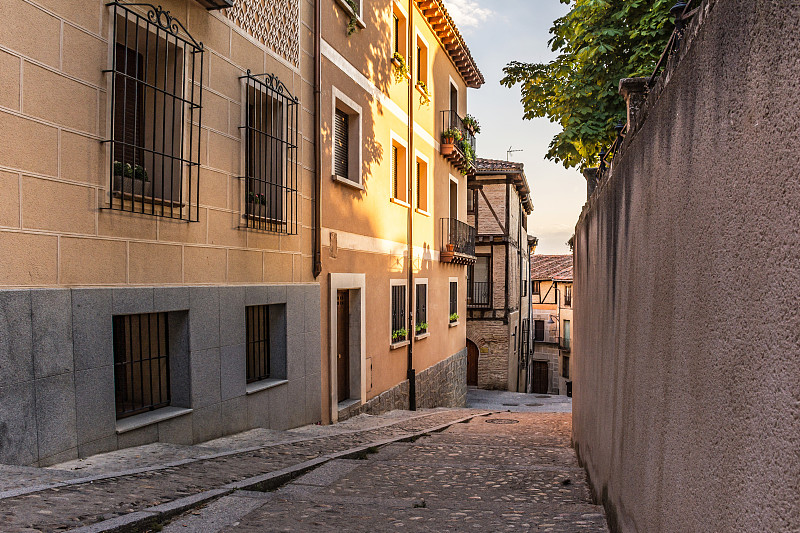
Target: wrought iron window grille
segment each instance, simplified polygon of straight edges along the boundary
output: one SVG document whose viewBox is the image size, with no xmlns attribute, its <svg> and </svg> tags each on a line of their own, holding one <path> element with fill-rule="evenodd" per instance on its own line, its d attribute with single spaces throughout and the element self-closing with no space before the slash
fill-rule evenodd
<svg viewBox="0 0 800 533">
<path fill-rule="evenodd" d="M 395 285 L 391 287 L 391 342 L 395 343 L 404 341 L 408 339 L 408 332 L 406 329 L 406 285 Z"/>
<path fill-rule="evenodd" d="M 251 383 L 271 378 L 270 324 L 269 317 L 269 306 L 265 305 L 246 307 L 246 382 Z"/>
<path fill-rule="evenodd" d="M 277 76 L 270 74 L 253 74 L 248 70 L 246 75 L 241 77 L 245 84 L 246 125 L 239 127 L 245 132 L 245 175 L 241 177 L 245 181 L 243 218 L 245 227 L 275 233 L 294 235 L 298 233 L 298 120 L 299 100 L 291 94 Z"/>
<path fill-rule="evenodd" d="M 458 294 L 458 281 L 450 281 L 449 284 L 449 316 L 457 315 L 458 311 L 458 302 L 457 298 Z M 451 322 L 455 322 L 455 320 L 451 320 Z"/>
<path fill-rule="evenodd" d="M 111 69 L 103 71 L 111 74 L 111 119 L 110 138 L 105 141 L 110 146 L 109 169 L 109 201 L 106 208 L 196 222 L 199 217 L 198 193 L 199 183 L 200 129 L 202 121 L 202 104 L 204 45 L 193 38 L 180 21 L 164 10 L 151 4 L 110 2 L 106 4 L 110 9 L 113 23 Z"/>
<path fill-rule="evenodd" d="M 423 325 L 427 325 L 427 284 L 423 283 L 416 284 L 416 301 L 415 324 L 415 330 L 416 334 L 423 334 L 427 332 L 427 327 L 419 327 Z"/>
<path fill-rule="evenodd" d="M 113 337 L 116 415 L 118 419 L 150 411 L 170 405 L 170 383 L 168 317 L 166 312 L 134 315 L 119 315 L 113 317 Z"/>
</svg>

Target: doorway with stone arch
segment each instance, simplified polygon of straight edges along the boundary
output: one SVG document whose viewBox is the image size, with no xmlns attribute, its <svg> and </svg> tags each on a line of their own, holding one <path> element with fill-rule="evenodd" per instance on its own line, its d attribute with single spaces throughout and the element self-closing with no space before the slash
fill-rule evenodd
<svg viewBox="0 0 800 533">
<path fill-rule="evenodd" d="M 467 338 L 467 386 L 478 386 L 478 372 L 479 350 L 476 344 Z"/>
</svg>

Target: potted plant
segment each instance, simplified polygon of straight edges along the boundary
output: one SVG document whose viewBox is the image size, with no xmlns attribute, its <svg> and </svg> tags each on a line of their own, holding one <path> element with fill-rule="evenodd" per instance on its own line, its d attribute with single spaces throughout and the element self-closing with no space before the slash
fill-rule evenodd
<svg viewBox="0 0 800 533">
<path fill-rule="evenodd" d="M 454 252 L 454 243 L 446 243 L 445 247 L 446 247 L 447 252 Z"/>
<path fill-rule="evenodd" d="M 475 157 L 475 153 L 471 145 L 468 140 L 462 139 L 459 143 L 459 147 L 464 155 L 465 161 L 465 167 L 470 167 L 473 165 Z"/>
<path fill-rule="evenodd" d="M 458 320 L 459 316 L 457 313 L 453 313 L 449 315 L 449 319 L 450 323 L 456 322 Z"/>
<path fill-rule="evenodd" d="M 422 334 L 426 332 L 428 328 L 428 324 L 427 322 L 423 322 L 421 323 L 416 325 L 415 330 L 417 335 Z"/>
<path fill-rule="evenodd" d="M 431 100 L 431 95 L 429 91 L 425 82 L 419 80 L 416 85 L 417 89 L 421 92 L 420 101 L 420 105 L 428 105 Z"/>
<path fill-rule="evenodd" d="M 473 134 L 479 134 L 481 130 L 480 125 L 478 121 L 473 115 L 467 114 L 462 120 L 462 122 L 467 129 Z"/>
<path fill-rule="evenodd" d="M 407 331 L 404 327 L 400 329 L 392 331 L 392 343 L 399 342 L 406 340 L 407 335 Z"/>
<path fill-rule="evenodd" d="M 396 83 L 399 83 L 406 79 L 408 75 L 408 67 L 404 57 L 399 52 L 395 52 L 392 57 L 392 62 L 394 70 L 394 75 Z"/>
<path fill-rule="evenodd" d="M 442 140 L 440 148 L 441 154 L 446 156 L 451 154 L 454 148 L 456 142 L 458 142 L 462 139 L 462 135 L 460 131 L 454 128 L 449 128 L 442 133 Z"/>
<path fill-rule="evenodd" d="M 149 195 L 150 190 L 149 177 L 146 169 L 142 166 L 137 164 L 133 165 L 117 161 L 113 162 L 113 186 L 115 191 L 124 193 L 128 193 L 139 196 L 144 196 Z"/>
</svg>

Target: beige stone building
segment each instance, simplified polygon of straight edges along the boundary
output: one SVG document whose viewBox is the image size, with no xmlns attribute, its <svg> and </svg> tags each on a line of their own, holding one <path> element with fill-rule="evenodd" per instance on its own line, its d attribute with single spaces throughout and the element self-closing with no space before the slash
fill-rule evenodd
<svg viewBox="0 0 800 533">
<path fill-rule="evenodd" d="M 467 87 L 478 88 L 484 81 L 461 35 L 440 0 L 356 0 L 354 6 L 343 0 L 323 2 L 322 22 L 321 161 L 321 251 L 318 263 L 322 296 L 322 333 L 323 421 L 336 421 L 360 412 L 376 412 L 415 404 L 420 407 L 463 404 L 465 400 L 466 264 L 474 261 L 474 234 L 466 222 L 468 152 L 474 152 L 475 138 L 462 121 L 467 112 Z M 459 144 L 443 137 L 443 131 L 457 128 L 464 142 Z"/>
<path fill-rule="evenodd" d="M 561 394 L 571 394 L 570 360 L 574 326 L 572 315 L 573 303 L 572 297 L 573 285 L 573 255 L 532 255 L 531 260 L 531 300 L 533 327 L 533 350 L 530 374 L 531 392 Z"/>
<path fill-rule="evenodd" d="M 522 163 L 478 158 L 475 171 L 469 177 L 468 222 L 476 227 L 476 263 L 468 268 L 467 293 L 468 384 L 483 388 L 526 392 L 528 376 L 526 369 L 531 352 L 528 289 L 530 277 L 529 258 L 538 241 L 527 233 L 527 218 L 534 208 Z"/>
<path fill-rule="evenodd" d="M 255 427 L 283 428 L 321 421 L 320 304 L 313 269 L 314 204 L 313 61 L 314 4 L 298 0 L 184 0 L 163 0 L 156 5 L 103 1 L 4 0 L 0 5 L 0 426 L 0 463 L 42 465 L 147 442 L 192 443 Z"/>
</svg>

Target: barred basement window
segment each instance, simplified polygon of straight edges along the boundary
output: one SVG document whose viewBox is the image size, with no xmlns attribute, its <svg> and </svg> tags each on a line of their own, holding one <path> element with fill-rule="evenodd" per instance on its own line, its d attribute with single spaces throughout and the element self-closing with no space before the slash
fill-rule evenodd
<svg viewBox="0 0 800 533">
<path fill-rule="evenodd" d="M 270 335 L 269 306 L 265 305 L 246 307 L 246 382 L 250 383 L 270 378 Z"/>
<path fill-rule="evenodd" d="M 450 316 L 457 315 L 458 311 L 458 285 L 457 281 L 451 281 L 449 284 L 449 306 Z M 450 322 L 454 322 L 458 319 L 452 320 L 451 318 Z"/>
<path fill-rule="evenodd" d="M 406 302 L 406 287 L 403 285 L 395 285 L 391 287 L 391 342 L 393 343 L 405 341 L 408 337 L 408 333 L 406 330 L 406 322 L 405 318 L 406 312 L 405 308 Z"/>
<path fill-rule="evenodd" d="M 276 76 L 269 74 L 252 75 L 248 69 L 247 75 L 242 77 L 245 82 L 246 125 L 242 127 L 245 131 L 245 182 L 244 215 L 246 227 L 278 233 L 294 235 L 298 232 L 297 151 L 298 133 L 297 126 L 299 102 Z"/>
<path fill-rule="evenodd" d="M 417 335 L 426 333 L 428 329 L 427 324 L 427 283 L 420 283 L 416 285 L 415 332 Z"/>
<path fill-rule="evenodd" d="M 112 321 L 113 336 L 116 416 L 119 419 L 150 411 L 170 405 L 169 354 L 168 324 L 167 313 L 142 314 L 114 316 Z"/>
<path fill-rule="evenodd" d="M 347 114 L 340 109 L 336 109 L 334 121 L 334 173 L 338 176 L 349 180 L 349 118 Z"/>
<path fill-rule="evenodd" d="M 111 1 L 113 26 L 111 64 L 111 110 L 110 151 L 110 202 L 108 208 L 192 221 L 199 220 L 198 187 L 204 49 L 169 12 L 148 4 L 122 4 Z M 133 6 L 147 10 L 146 16 L 133 10 Z"/>
</svg>

